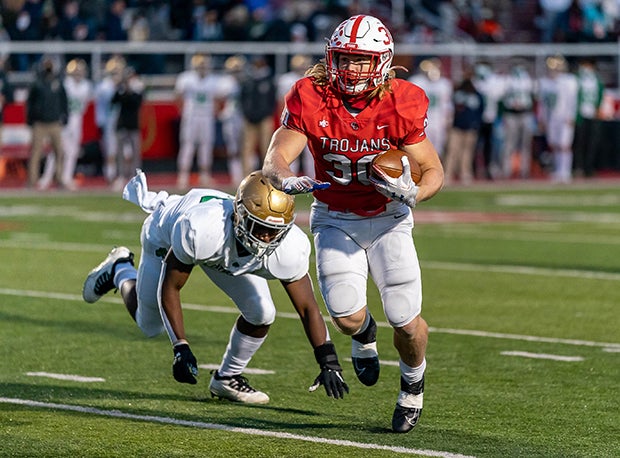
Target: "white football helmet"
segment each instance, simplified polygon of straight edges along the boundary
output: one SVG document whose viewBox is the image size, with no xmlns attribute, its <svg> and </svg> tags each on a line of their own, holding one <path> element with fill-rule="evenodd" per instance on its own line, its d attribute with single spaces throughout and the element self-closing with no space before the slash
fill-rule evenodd
<svg viewBox="0 0 620 458">
<path fill-rule="evenodd" d="M 240 184 L 235 197 L 234 204 L 235 217 L 234 222 L 235 235 L 239 241 L 246 249 L 259 258 L 270 254 L 277 248 L 293 225 L 295 217 L 294 209 L 295 209 L 294 197 L 276 189 L 271 184 L 260 172 L 256 171 L 247 176 Z"/>
<path fill-rule="evenodd" d="M 384 83 L 388 76 L 394 53 L 394 43 L 390 31 L 380 20 L 372 16 L 364 15 L 356 15 L 342 22 L 334 31 L 326 46 L 326 64 L 331 84 L 337 90 L 344 93 L 353 95 L 363 93 L 374 89 Z M 366 56 L 371 59 L 371 70 L 367 72 L 358 72 L 338 69 L 339 54 L 352 54 Z"/>
</svg>

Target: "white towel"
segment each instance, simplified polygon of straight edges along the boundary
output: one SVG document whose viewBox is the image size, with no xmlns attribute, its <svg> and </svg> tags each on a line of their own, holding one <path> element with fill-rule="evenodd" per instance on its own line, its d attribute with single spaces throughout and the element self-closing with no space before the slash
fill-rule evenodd
<svg viewBox="0 0 620 458">
<path fill-rule="evenodd" d="M 163 204 L 170 195 L 165 191 L 155 192 L 149 191 L 145 174 L 141 169 L 136 169 L 136 175 L 128 182 L 124 188 L 122 198 L 137 205 L 147 213 L 151 213 L 156 210 L 159 205 Z"/>
</svg>

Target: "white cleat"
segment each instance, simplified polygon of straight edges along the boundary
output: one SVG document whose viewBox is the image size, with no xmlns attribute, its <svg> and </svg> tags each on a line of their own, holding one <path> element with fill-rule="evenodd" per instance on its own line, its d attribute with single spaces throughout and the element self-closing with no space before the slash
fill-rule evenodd
<svg viewBox="0 0 620 458">
<path fill-rule="evenodd" d="M 212 397 L 224 398 L 232 401 L 253 404 L 266 404 L 270 400 L 267 394 L 257 390 L 250 386 L 247 379 L 240 374 L 229 377 L 220 377 L 217 371 L 214 371 L 209 386 Z"/>
<path fill-rule="evenodd" d="M 127 248 L 122 246 L 113 248 L 103 262 L 89 272 L 83 286 L 83 299 L 89 303 L 93 303 L 97 301 L 105 294 L 114 288 L 113 278 L 116 265 L 121 262 L 128 262 L 133 265 L 134 254 Z"/>
</svg>

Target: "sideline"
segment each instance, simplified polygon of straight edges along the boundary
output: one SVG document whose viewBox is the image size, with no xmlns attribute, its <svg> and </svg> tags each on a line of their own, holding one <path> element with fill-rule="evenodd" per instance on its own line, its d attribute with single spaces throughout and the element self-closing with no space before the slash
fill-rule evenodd
<svg viewBox="0 0 620 458">
<path fill-rule="evenodd" d="M 193 421 L 150 415 L 141 415 L 123 412 L 118 410 L 108 410 L 76 405 L 50 403 L 24 399 L 0 397 L 0 403 L 26 406 L 31 407 L 75 412 L 108 417 L 188 427 L 210 430 L 215 430 L 250 435 L 302 441 L 316 443 L 357 448 L 369 450 L 382 450 L 405 454 L 413 454 L 431 457 L 454 458 L 474 458 L 476 457 L 448 452 L 383 445 L 301 435 L 277 431 L 269 431 L 252 428 L 235 427 L 222 424 Z"/>
</svg>

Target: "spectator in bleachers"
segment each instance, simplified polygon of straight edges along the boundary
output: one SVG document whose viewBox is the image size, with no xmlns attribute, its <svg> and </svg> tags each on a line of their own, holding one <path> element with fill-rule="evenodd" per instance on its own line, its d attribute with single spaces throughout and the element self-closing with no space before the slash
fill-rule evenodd
<svg viewBox="0 0 620 458">
<path fill-rule="evenodd" d="M 541 31 L 541 41 L 544 43 L 550 43 L 556 41 L 563 41 L 568 27 L 568 11 L 573 0 L 539 0 L 539 5 L 541 12 L 541 16 L 537 18 L 537 23 Z"/>
<path fill-rule="evenodd" d="M 204 9 L 198 12 L 200 13 L 195 18 L 195 24 L 193 34 L 193 39 L 196 41 L 221 41 L 223 38 L 223 32 L 221 23 L 219 19 L 219 12 L 215 9 Z"/>
<path fill-rule="evenodd" d="M 501 157 L 502 165 L 502 177 L 511 178 L 513 174 L 513 155 L 519 155 L 519 174 L 521 178 L 529 178 L 531 171 L 532 145 L 535 124 L 534 111 L 535 84 L 523 60 L 518 58 L 513 61 L 509 72 L 504 81 L 504 89 L 501 101 L 503 138 L 504 138 Z"/>
<path fill-rule="evenodd" d="M 56 156 L 55 178 L 60 186 L 67 187 L 63 180 L 64 149 L 61 135 L 63 125 L 67 123 L 68 109 L 67 96 L 62 81 L 59 76 L 56 63 L 49 57 L 44 57 L 41 62 L 38 76 L 30 87 L 26 107 L 26 115 L 27 123 L 32 129 L 32 142 L 28 170 L 29 177 L 28 186 L 33 187 L 37 186 L 41 189 L 45 189 L 50 184 L 44 183 L 38 183 L 41 171 L 40 167 L 46 139 L 50 142 Z"/>
<path fill-rule="evenodd" d="M 243 176 L 246 176 L 253 171 L 261 168 L 263 159 L 267 151 L 275 125 L 274 120 L 274 114 L 276 106 L 276 88 L 271 70 L 264 55 L 253 56 L 249 71 L 242 81 L 241 86 L 241 103 L 244 120 L 244 137 L 242 149 L 242 158 Z"/>
<path fill-rule="evenodd" d="M 112 0 L 106 13 L 105 18 L 100 31 L 100 39 L 107 41 L 126 41 L 128 37 L 127 30 L 128 27 L 126 13 L 126 4 L 124 0 Z"/>
<path fill-rule="evenodd" d="M 43 23 L 43 2 L 40 0 L 25 0 L 21 9 L 12 21 L 5 24 L 7 30 L 12 41 L 36 41 L 41 40 L 45 37 Z M 12 68 L 17 71 L 29 71 L 38 61 L 40 56 L 32 54 L 18 54 L 12 55 Z"/>
<path fill-rule="evenodd" d="M 594 42 L 607 41 L 609 38 L 609 32 L 608 28 L 609 22 L 604 10 L 600 1 L 587 1 L 582 3 L 583 25 L 583 36 L 586 41 Z"/>
</svg>

